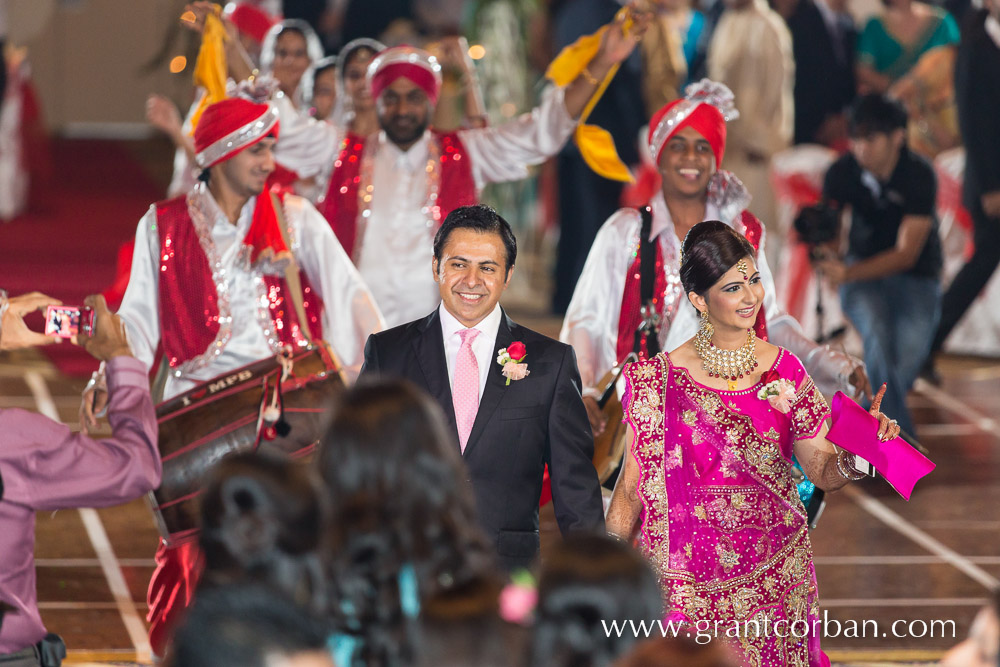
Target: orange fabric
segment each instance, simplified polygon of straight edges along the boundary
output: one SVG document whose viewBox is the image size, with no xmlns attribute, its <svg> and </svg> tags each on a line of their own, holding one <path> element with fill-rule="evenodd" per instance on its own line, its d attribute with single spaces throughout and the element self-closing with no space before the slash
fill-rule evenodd
<svg viewBox="0 0 1000 667">
<path fill-rule="evenodd" d="M 202 34 L 202 41 L 194 69 L 193 77 L 195 86 L 204 88 L 207 92 L 192 116 L 191 121 L 193 130 L 197 128 L 203 113 L 210 105 L 226 98 L 227 62 L 225 51 L 225 42 L 228 38 L 225 28 L 220 18 L 221 6 L 215 5 L 212 12 L 207 15 Z"/>
<path fill-rule="evenodd" d="M 585 124 L 586 120 L 612 80 L 620 67 L 616 64 L 606 74 L 580 116 L 579 123 L 574 133 L 574 140 L 588 166 L 596 173 L 606 178 L 629 183 L 634 180 L 629 170 L 622 162 L 617 153 L 610 133 L 597 126 Z M 598 52 L 604 32 L 608 31 L 608 26 L 604 26 L 593 34 L 583 36 L 560 52 L 548 67 L 545 76 L 558 86 L 564 87 L 580 76 Z M 627 7 L 620 10 L 617 17 L 626 16 L 622 28 L 627 33 L 632 23 Z"/>
</svg>

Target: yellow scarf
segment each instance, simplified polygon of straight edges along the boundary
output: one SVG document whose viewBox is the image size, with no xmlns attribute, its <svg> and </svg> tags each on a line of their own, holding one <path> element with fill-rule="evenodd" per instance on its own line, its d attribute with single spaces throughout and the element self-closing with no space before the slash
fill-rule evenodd
<svg viewBox="0 0 1000 667">
<path fill-rule="evenodd" d="M 226 98 L 227 62 L 225 51 L 225 42 L 228 36 L 220 17 L 221 9 L 220 5 L 215 5 L 212 12 L 207 15 L 202 35 L 202 41 L 194 69 L 194 84 L 205 89 L 206 93 L 191 118 L 191 133 L 193 133 L 205 108 Z"/>
<path fill-rule="evenodd" d="M 608 72 L 583 110 L 574 134 L 574 139 L 585 161 L 594 172 L 606 178 L 629 183 L 634 182 L 633 176 L 618 156 L 611 134 L 598 126 L 584 124 L 594 107 L 619 69 L 620 64 L 615 64 Z M 581 37 L 577 41 L 563 49 L 550 65 L 545 76 L 558 86 L 566 86 L 580 75 L 599 50 L 603 34 L 610 26 L 603 26 L 595 33 Z M 621 8 L 616 18 L 625 17 L 622 28 L 626 35 L 633 24 L 627 8 Z"/>
</svg>

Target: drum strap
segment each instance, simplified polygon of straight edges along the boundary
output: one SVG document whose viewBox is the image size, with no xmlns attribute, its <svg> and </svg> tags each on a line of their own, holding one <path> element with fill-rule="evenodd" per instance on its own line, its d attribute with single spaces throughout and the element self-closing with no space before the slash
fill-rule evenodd
<svg viewBox="0 0 1000 667">
<path fill-rule="evenodd" d="M 312 344 L 313 338 L 309 326 L 309 321 L 306 315 L 303 298 L 299 267 L 293 256 L 285 271 L 285 280 L 288 291 L 288 296 L 291 300 L 300 325 L 301 334 Z M 289 239 L 287 219 L 284 214 L 283 203 L 274 192 L 270 192 L 279 226 L 285 244 L 290 250 L 291 246 Z"/>
<path fill-rule="evenodd" d="M 658 334 L 659 316 L 653 303 L 656 265 L 656 242 L 649 238 L 652 225 L 652 215 L 651 208 L 647 206 L 639 209 L 642 219 L 639 242 L 640 272 L 640 285 L 641 321 L 635 332 L 633 351 L 638 355 L 641 351 L 641 342 L 644 335 L 646 338 L 646 350 L 649 359 L 660 352 Z"/>
</svg>

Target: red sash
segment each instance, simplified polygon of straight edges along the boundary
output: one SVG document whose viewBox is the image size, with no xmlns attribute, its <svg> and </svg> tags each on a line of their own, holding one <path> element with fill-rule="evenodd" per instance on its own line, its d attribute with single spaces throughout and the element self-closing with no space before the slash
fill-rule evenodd
<svg viewBox="0 0 1000 667">
<path fill-rule="evenodd" d="M 355 258 L 360 246 L 360 239 L 358 233 L 359 200 L 361 180 L 361 167 L 368 139 L 349 132 L 343 141 L 341 151 L 334 163 L 334 168 L 326 194 L 318 208 L 330 224 L 341 245 L 351 257 Z M 440 179 L 436 210 L 432 212 L 438 224 L 453 210 L 458 207 L 477 203 L 478 199 L 472 168 L 465 149 L 457 133 L 440 133 L 432 130 L 432 138 L 440 150 Z"/>
<path fill-rule="evenodd" d="M 161 326 L 161 344 L 170 367 L 175 368 L 205 353 L 216 340 L 220 331 L 218 297 L 208 260 L 189 212 L 186 197 L 181 196 L 156 204 L 157 223 L 161 252 L 159 267 L 159 314 Z M 293 307 L 286 299 L 287 287 L 283 278 L 265 275 L 269 310 L 274 330 L 282 344 L 297 346 L 307 344 Z M 303 299 L 311 333 L 315 339 L 322 339 L 321 315 L 323 303 L 302 274 Z"/>
<path fill-rule="evenodd" d="M 626 277 L 619 320 L 616 354 L 619 364 L 633 349 L 635 331 L 641 322 L 640 273 L 640 256 L 636 252 L 636 258 L 630 266 Z M 740 221 L 745 229 L 738 229 L 758 251 L 763 233 L 763 228 L 759 220 L 748 211 L 742 211 Z M 663 295 L 666 289 L 666 280 L 661 245 L 656 241 L 656 252 L 654 286 L 653 295 Z M 754 327 L 757 336 L 763 340 L 767 340 L 766 319 L 764 309 L 760 308 Z M 662 317 L 664 304 L 661 296 L 654 296 L 654 306 L 658 314 Z M 646 359 L 645 338 L 643 338 L 639 355 L 641 359 Z"/>
<path fill-rule="evenodd" d="M 616 354 L 618 364 L 633 350 L 636 330 L 641 322 L 640 255 L 637 251 L 635 259 L 630 267 L 626 278 L 620 313 Z M 655 239 L 655 268 L 653 294 L 653 301 L 656 312 L 662 317 L 664 304 L 662 296 L 666 290 L 666 277 L 664 269 L 662 248 Z M 645 334 L 640 341 L 639 357 L 643 360 L 648 359 L 647 340 Z"/>
</svg>

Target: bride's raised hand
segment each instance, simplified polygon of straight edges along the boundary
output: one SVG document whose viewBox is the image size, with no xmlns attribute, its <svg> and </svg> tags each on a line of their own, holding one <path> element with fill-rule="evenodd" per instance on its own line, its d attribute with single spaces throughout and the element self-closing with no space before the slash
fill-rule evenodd
<svg viewBox="0 0 1000 667">
<path fill-rule="evenodd" d="M 877 435 L 880 441 L 884 442 L 893 439 L 899 435 L 901 430 L 896 420 L 890 418 L 879 410 L 888 385 L 884 382 L 873 400 L 869 412 L 873 416 L 877 418 L 879 423 L 879 429 Z"/>
</svg>

